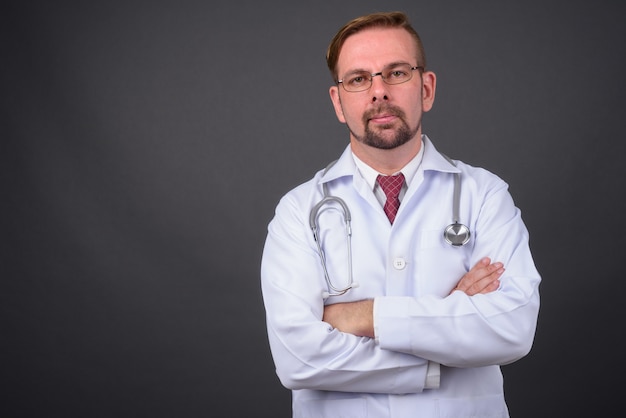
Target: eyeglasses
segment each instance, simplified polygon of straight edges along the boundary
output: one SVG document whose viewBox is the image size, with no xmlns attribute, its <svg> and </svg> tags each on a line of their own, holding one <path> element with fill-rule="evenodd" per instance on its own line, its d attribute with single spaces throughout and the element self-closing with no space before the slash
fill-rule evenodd
<svg viewBox="0 0 626 418">
<path fill-rule="evenodd" d="M 397 64 L 389 67 L 380 72 L 374 73 L 370 73 L 366 71 L 358 71 L 348 74 L 342 79 L 337 81 L 338 84 L 342 84 L 345 91 L 350 92 L 358 92 L 367 90 L 371 87 L 373 77 L 380 75 L 383 81 L 387 84 L 392 85 L 401 84 L 409 81 L 413 75 L 413 71 L 418 69 L 423 72 L 424 67 L 420 66 L 410 66 L 410 64 Z"/>
</svg>

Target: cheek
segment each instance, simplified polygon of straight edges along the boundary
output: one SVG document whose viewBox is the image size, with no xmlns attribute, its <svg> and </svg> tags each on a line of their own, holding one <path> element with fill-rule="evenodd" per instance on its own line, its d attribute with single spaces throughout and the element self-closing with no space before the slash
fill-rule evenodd
<svg viewBox="0 0 626 418">
<path fill-rule="evenodd" d="M 424 110 L 423 107 L 423 102 L 420 94 L 418 97 L 411 98 L 411 99 L 408 103 L 407 110 L 410 109 L 411 111 L 410 113 L 406 112 L 410 115 L 409 117 L 414 120 L 419 120 L 421 117 Z"/>
</svg>

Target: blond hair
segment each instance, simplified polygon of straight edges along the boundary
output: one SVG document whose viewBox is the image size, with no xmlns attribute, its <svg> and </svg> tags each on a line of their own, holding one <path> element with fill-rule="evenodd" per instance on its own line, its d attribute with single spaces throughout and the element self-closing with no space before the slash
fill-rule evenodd
<svg viewBox="0 0 626 418">
<path fill-rule="evenodd" d="M 337 68 L 336 67 L 341 49 L 347 38 L 356 33 L 364 29 L 375 27 L 390 28 L 403 28 L 413 37 L 416 42 L 416 52 L 417 66 L 426 68 L 426 58 L 421 38 L 411 25 L 405 12 L 386 12 L 374 13 L 359 17 L 350 21 L 341 28 L 334 37 L 328 47 L 326 57 L 328 67 L 335 82 L 338 80 Z"/>
</svg>

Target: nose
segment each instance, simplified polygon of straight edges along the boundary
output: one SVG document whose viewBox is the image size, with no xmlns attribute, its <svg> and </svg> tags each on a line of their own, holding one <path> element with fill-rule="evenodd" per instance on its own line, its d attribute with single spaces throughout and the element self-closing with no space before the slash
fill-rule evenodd
<svg viewBox="0 0 626 418">
<path fill-rule="evenodd" d="M 381 100 L 385 101 L 389 100 L 388 95 L 388 84 L 384 82 L 381 73 L 377 73 L 372 76 L 372 83 L 370 92 L 372 95 L 372 102 L 377 102 L 375 101 Z"/>
</svg>

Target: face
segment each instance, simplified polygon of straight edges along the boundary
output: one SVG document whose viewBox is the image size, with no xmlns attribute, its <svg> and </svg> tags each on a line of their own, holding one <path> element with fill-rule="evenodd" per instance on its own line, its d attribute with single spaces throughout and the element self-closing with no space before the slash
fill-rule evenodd
<svg viewBox="0 0 626 418">
<path fill-rule="evenodd" d="M 373 77 L 371 88 L 358 92 L 346 92 L 342 86 L 335 85 L 330 88 L 330 95 L 338 120 L 348 126 L 353 147 L 370 147 L 383 150 L 394 149 L 408 143 L 420 144 L 422 113 L 430 110 L 434 101 L 435 83 L 435 76 L 431 71 L 421 74 L 419 70 L 414 70 L 411 80 L 401 84 L 390 85 L 384 82 L 380 76 Z M 348 37 L 341 50 L 337 65 L 339 79 L 356 71 L 365 71 L 369 73 L 377 73 L 393 65 L 405 63 L 413 67 L 417 65 L 415 40 L 403 28 L 371 28 Z"/>
</svg>

